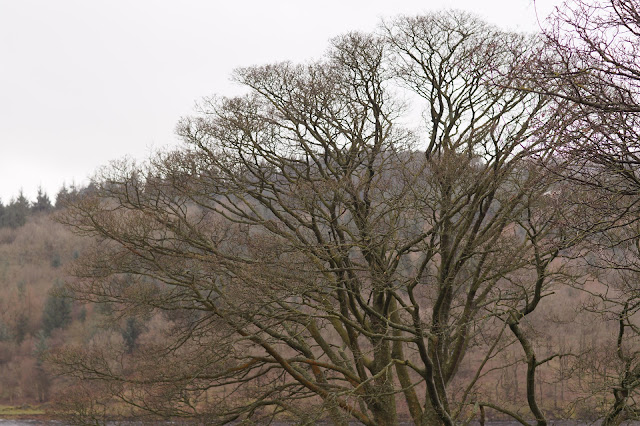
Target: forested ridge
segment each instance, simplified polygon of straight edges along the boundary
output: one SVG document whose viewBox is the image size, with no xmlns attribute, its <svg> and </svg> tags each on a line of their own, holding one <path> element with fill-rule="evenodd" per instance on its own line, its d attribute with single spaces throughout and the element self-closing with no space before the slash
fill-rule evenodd
<svg viewBox="0 0 640 426">
<path fill-rule="evenodd" d="M 43 364 L 44 353 L 52 345 L 58 345 L 65 341 L 77 339 L 79 327 L 86 327 L 87 308 L 74 303 L 56 292 L 62 288 L 69 275 L 62 268 L 79 255 L 86 243 L 75 237 L 51 218 L 56 208 L 45 193 L 39 190 L 37 199 L 31 202 L 21 193 L 0 208 L 0 285 L 2 289 L 0 300 L 0 404 L 8 405 L 39 404 L 51 401 L 52 396 L 58 393 L 60 388 L 55 385 L 51 375 L 45 371 Z M 65 187 L 57 196 L 58 204 L 68 191 Z"/>
<path fill-rule="evenodd" d="M 6 225 L 0 229 L 0 282 L 3 292 L 0 321 L 0 341 L 2 357 L 0 364 L 0 405 L 36 407 L 54 417 L 64 416 L 68 420 L 83 422 L 113 416 L 137 417 L 145 414 L 113 402 L 110 409 L 95 402 L 110 396 L 111 389 L 93 381 L 75 381 L 59 374 L 58 367 L 48 363 L 47 358 L 52 353 L 72 347 L 102 346 L 107 352 L 136 359 L 157 372 L 157 366 L 145 351 L 163 342 L 169 332 L 186 319 L 178 312 L 121 311 L 105 303 L 88 303 L 77 296 L 72 297 L 65 289 L 78 279 L 69 275 L 69 268 L 91 249 L 91 240 L 77 236 L 58 222 L 64 200 L 78 202 L 96 189 L 65 189 L 56 197 L 57 202 L 42 210 L 22 196 L 17 197 L 26 208 L 21 227 Z M 553 418 L 595 419 L 606 405 L 599 392 L 608 369 L 616 370 L 611 355 L 617 329 L 616 319 L 606 315 L 594 316 L 584 310 L 592 301 L 587 292 L 597 294 L 602 288 L 594 276 L 584 281 L 556 288 L 552 299 L 530 317 L 527 326 L 533 346 L 540 357 L 553 357 L 535 381 L 539 405 Z M 526 375 L 522 368 L 522 354 L 514 342 L 505 341 L 489 360 L 472 351 L 460 366 L 458 380 L 451 383 L 451 387 L 462 389 L 465 381 L 475 377 L 479 364 L 485 364 L 485 371 L 477 383 L 487 401 L 499 401 L 507 409 L 518 411 L 526 404 Z M 401 268 L 408 274 L 415 265 L 406 260 Z M 408 413 L 400 405 L 400 419 L 408 420 Z M 509 417 L 499 413 L 489 413 L 489 418 L 497 419 Z M 208 391 L 203 401 L 216 398 L 215 391 Z M 265 241 L 259 240 L 260 251 L 271 245 Z M 248 292 L 238 297 L 251 297 L 253 293 Z M 324 417 L 321 409 L 313 416 Z M 172 404 L 162 397 L 161 404 Z M 43 193 L 39 198 L 49 199 Z M 170 406 L 164 407 L 174 414 Z"/>
</svg>

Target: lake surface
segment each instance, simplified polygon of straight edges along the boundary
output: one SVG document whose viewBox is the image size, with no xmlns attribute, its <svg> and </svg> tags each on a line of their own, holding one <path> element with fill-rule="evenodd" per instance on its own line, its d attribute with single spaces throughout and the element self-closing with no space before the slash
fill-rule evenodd
<svg viewBox="0 0 640 426">
<path fill-rule="evenodd" d="M 59 421 L 19 420 L 0 419 L 0 426 L 45 426 L 64 425 L 64 422 Z M 600 422 L 588 422 L 566 421 L 549 421 L 549 425 L 558 426 L 596 426 L 600 424 Z M 496 421 L 494 422 L 487 422 L 485 426 L 523 426 L 517 422 L 505 421 Z M 121 425 L 128 426 L 143 425 L 144 423 L 128 422 L 119 422 L 112 425 Z M 627 422 L 622 425 L 631 426 L 640 426 L 640 422 Z M 293 425 L 288 423 L 271 423 L 275 426 L 288 426 Z M 181 423 L 170 422 L 166 422 L 165 425 L 178 425 Z M 398 426 L 410 426 L 412 423 L 403 423 Z M 355 422 L 353 426 L 358 425 Z M 151 423 L 145 423 L 149 425 Z"/>
<path fill-rule="evenodd" d="M 62 425 L 65 424 L 59 421 L 54 421 L 48 420 L 50 421 L 26 420 L 16 420 L 0 419 L 0 426 L 32 426 L 49 425 L 53 426 L 54 425 Z"/>
</svg>

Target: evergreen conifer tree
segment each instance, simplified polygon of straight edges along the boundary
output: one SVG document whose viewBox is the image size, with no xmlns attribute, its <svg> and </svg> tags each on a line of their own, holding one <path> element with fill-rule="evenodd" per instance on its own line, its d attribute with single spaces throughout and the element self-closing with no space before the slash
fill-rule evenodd
<svg viewBox="0 0 640 426">
<path fill-rule="evenodd" d="M 43 331 L 46 336 L 50 335 L 52 331 L 58 328 L 64 328 L 71 323 L 71 317 L 72 303 L 70 299 L 61 295 L 59 291 L 62 287 L 62 283 L 56 281 L 47 298 L 44 305 L 44 309 L 42 317 L 42 323 Z"/>
</svg>

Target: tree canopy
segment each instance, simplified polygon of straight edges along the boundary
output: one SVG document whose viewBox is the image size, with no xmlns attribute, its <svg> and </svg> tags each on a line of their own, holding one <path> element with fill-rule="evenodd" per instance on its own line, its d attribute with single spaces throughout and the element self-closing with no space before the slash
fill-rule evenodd
<svg viewBox="0 0 640 426">
<path fill-rule="evenodd" d="M 205 419 L 209 422 L 287 418 L 304 424 L 327 418 L 337 424 L 393 425 L 406 418 L 423 425 L 466 423 L 489 408 L 524 423 L 548 424 L 536 390 L 540 368 L 571 354 L 540 349 L 530 320 L 544 300 L 567 283 L 577 286 L 576 259 L 593 248 L 593 237 L 615 229 L 628 216 L 582 208 L 594 200 L 592 166 L 575 174 L 576 147 L 593 147 L 583 138 L 569 139 L 586 115 L 569 107 L 588 104 L 581 91 L 566 93 L 556 71 L 540 79 L 564 58 L 547 40 L 503 31 L 462 12 L 444 12 L 388 21 L 374 33 L 351 33 L 335 38 L 324 58 L 309 64 L 280 63 L 237 69 L 233 78 L 247 89 L 243 96 L 205 98 L 196 116 L 183 118 L 176 127 L 184 147 L 157 154 L 142 164 L 122 159 L 103 169 L 83 196 L 70 197 L 57 217 L 79 234 L 94 238 L 94 248 L 77 260 L 67 290 L 75 299 L 109 306 L 112 315 L 127 321 L 120 346 L 96 339 L 89 347 L 67 346 L 52 352 L 50 359 L 62 374 L 103 384 L 105 393 L 153 415 Z M 515 408 L 486 389 L 485 376 L 521 365 L 526 385 L 526 406 Z M 135 318 L 152 319 L 161 338 L 145 342 Z M 627 314 L 638 308 L 617 304 L 621 332 L 637 329 Z M 509 349 L 522 355 L 515 363 L 500 356 Z M 572 226 L 576 216 L 585 218 L 584 226 Z"/>
</svg>

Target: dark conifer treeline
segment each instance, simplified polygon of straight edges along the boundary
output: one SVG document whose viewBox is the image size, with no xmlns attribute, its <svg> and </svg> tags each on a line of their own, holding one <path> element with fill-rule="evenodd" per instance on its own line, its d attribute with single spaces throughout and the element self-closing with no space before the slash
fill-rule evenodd
<svg viewBox="0 0 640 426">
<path fill-rule="evenodd" d="M 38 189 L 36 199 L 31 201 L 25 196 L 22 190 L 20 190 L 18 196 L 10 200 L 6 205 L 0 199 L 0 228 L 7 227 L 15 229 L 24 225 L 28 216 L 32 214 L 45 213 L 61 208 L 65 203 L 74 199 L 88 188 L 79 188 L 74 185 L 69 186 L 63 185 L 57 193 L 53 203 L 47 193 L 40 187 Z"/>
</svg>

